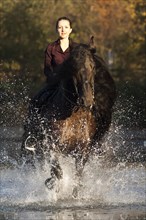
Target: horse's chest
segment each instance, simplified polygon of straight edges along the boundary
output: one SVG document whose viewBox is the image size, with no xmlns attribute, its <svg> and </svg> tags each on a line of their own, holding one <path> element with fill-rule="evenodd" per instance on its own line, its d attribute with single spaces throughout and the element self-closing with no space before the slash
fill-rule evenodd
<svg viewBox="0 0 146 220">
<path fill-rule="evenodd" d="M 89 111 L 81 109 L 77 110 L 79 111 L 73 113 L 71 117 L 70 117 L 65 120 L 60 121 L 57 125 L 57 126 L 59 129 L 59 144 L 78 145 L 76 144 L 83 143 L 89 143 L 92 139 L 95 133 L 96 128 L 95 119 L 92 113 Z"/>
</svg>

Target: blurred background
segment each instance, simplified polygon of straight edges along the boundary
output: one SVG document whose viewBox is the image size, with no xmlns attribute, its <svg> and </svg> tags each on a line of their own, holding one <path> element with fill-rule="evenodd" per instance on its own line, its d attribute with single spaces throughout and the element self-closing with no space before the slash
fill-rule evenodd
<svg viewBox="0 0 146 220">
<path fill-rule="evenodd" d="M 118 96 L 114 111 L 113 118 L 119 125 L 122 124 L 125 126 L 142 128 L 146 127 L 144 119 L 145 115 L 146 98 L 146 76 L 145 72 L 146 66 L 146 56 L 145 51 L 146 47 L 145 32 L 146 4 L 144 0 L 51 0 L 2 0 L 0 3 L 0 14 L 1 18 L 0 27 L 0 100 L 1 103 L 0 108 L 0 125 L 18 125 L 22 124 L 27 114 L 27 109 L 30 98 L 45 84 L 45 77 L 43 73 L 44 53 L 48 43 L 57 39 L 55 24 L 58 17 L 67 16 L 73 21 L 73 32 L 71 36 L 73 40 L 77 42 L 88 43 L 90 36 L 94 36 L 98 55 L 105 59 L 108 65 L 117 87 Z"/>
</svg>

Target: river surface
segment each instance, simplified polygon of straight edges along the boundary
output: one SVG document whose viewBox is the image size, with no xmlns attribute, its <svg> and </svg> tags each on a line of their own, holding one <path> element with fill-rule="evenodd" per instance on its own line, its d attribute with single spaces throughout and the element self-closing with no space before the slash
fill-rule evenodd
<svg viewBox="0 0 146 220">
<path fill-rule="evenodd" d="M 116 127 L 112 125 L 109 132 L 105 137 L 103 143 L 103 154 L 91 156 L 85 167 L 78 191 L 78 195 L 75 199 L 72 193 L 74 187 L 78 185 L 78 181 L 75 174 L 75 169 L 74 160 L 70 157 L 64 157 L 60 156 L 60 163 L 63 169 L 63 179 L 57 183 L 54 189 L 50 191 L 45 187 L 44 182 L 50 175 L 50 167 L 46 160 L 43 170 L 38 164 L 37 170 L 28 170 L 24 169 L 23 164 L 19 164 L 18 160 L 20 152 L 21 140 L 23 129 L 16 127 L 10 128 L 4 126 L 0 128 L 0 154 L 1 158 L 0 177 L 0 220 L 86 220 L 142 220 L 146 219 L 146 134 L 146 130 L 131 129 L 120 127 Z"/>
</svg>

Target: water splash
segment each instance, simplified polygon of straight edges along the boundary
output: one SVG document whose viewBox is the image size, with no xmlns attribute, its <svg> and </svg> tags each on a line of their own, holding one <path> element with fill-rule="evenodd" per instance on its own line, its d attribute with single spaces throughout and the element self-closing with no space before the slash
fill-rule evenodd
<svg viewBox="0 0 146 220">
<path fill-rule="evenodd" d="M 146 173 L 145 164 L 146 158 L 145 149 L 143 142 L 145 139 L 145 130 L 129 129 L 123 125 L 119 125 L 119 120 L 127 120 L 126 111 L 120 103 L 119 101 L 115 108 L 112 124 L 108 133 L 104 137 L 102 148 L 103 154 L 99 156 L 95 155 L 91 157 L 85 167 L 81 181 L 78 198 L 74 199 L 72 195 L 73 188 L 78 185 L 78 181 L 76 175 L 74 160 L 70 157 L 60 157 L 60 163 L 63 170 L 63 180 L 58 181 L 54 189 L 50 191 L 46 188 L 44 183 L 50 174 L 50 166 L 46 160 L 43 170 L 38 164 L 37 170 L 25 170 L 22 163 L 21 167 L 17 160 L 19 156 L 20 147 L 21 131 L 18 138 L 16 131 L 12 132 L 12 128 L 5 127 L 5 132 L 7 134 L 1 142 L 1 167 L 0 174 L 1 178 L 0 195 L 1 199 L 0 204 L 3 207 L 26 207 L 29 209 L 40 209 L 51 206 L 63 208 L 76 207 L 84 207 L 88 206 L 93 207 L 128 205 L 134 206 L 135 205 L 141 206 L 145 204 L 146 191 L 145 184 L 145 179 Z M 13 106 L 13 110 L 17 107 L 15 102 L 10 102 L 7 107 Z M 132 102 L 128 107 L 130 113 L 132 106 Z M 26 102 L 28 102 L 28 97 L 24 95 L 26 98 Z M 10 124 L 11 125 L 14 123 L 13 118 Z M 127 122 L 130 122 L 129 117 Z M 136 113 L 132 113 L 135 115 L 136 118 Z"/>
<path fill-rule="evenodd" d="M 18 124 L 22 124 L 22 123 L 25 118 L 25 116 L 27 109 L 28 104 L 30 99 L 28 94 L 30 81 L 25 75 L 23 77 L 19 75 L 15 75 L 15 72 L 11 77 L 7 77 L 4 79 L 2 79 L 2 81 L 0 84 L 1 90 L 0 97 L 1 105 L 0 109 L 1 109 L 0 121 L 0 125 L 4 125 L 5 124 L 11 126 L 17 125 Z"/>
<path fill-rule="evenodd" d="M 145 181 L 146 172 L 144 160 L 144 149 L 143 142 L 137 143 L 136 141 L 136 146 L 131 143 L 131 139 L 135 138 L 135 141 L 140 134 L 143 139 L 145 136 L 145 130 L 139 131 L 125 130 L 123 127 L 112 124 L 109 132 L 105 135 L 102 147 L 104 152 L 100 156 L 96 154 L 90 157 L 88 162 L 85 166 L 79 188 L 78 198 L 76 200 L 73 196 L 73 191 L 74 187 L 78 186 L 78 180 L 76 176 L 75 163 L 74 158 L 60 156 L 59 161 L 63 171 L 63 180 L 58 181 L 54 189 L 50 191 L 46 188 L 44 182 L 50 175 L 50 164 L 46 160 L 42 168 L 38 163 L 36 170 L 30 169 L 26 170 L 23 164 L 19 164 L 18 156 L 20 152 L 20 142 L 16 142 L 13 139 L 7 140 L 7 136 L 14 138 L 17 132 L 19 133 L 18 140 L 22 134 L 23 130 L 19 129 L 13 133 L 11 128 L 7 130 L 7 135 L 5 133 L 6 142 L 2 142 L 1 162 L 2 166 L 0 172 L 1 179 L 0 194 L 1 200 L 0 202 L 2 207 L 21 207 L 33 208 L 58 207 L 62 208 L 79 207 L 87 207 L 85 206 L 95 207 L 127 205 L 136 205 L 141 206 L 145 204 L 145 198 L 146 194 Z"/>
<path fill-rule="evenodd" d="M 36 205 L 40 207 L 54 206 L 63 207 L 71 207 L 95 206 L 114 205 L 127 204 L 135 205 L 133 204 L 144 205 L 145 203 L 145 179 L 146 171 L 143 165 L 135 166 L 132 165 L 126 166 L 123 164 L 118 164 L 117 166 L 109 168 L 103 166 L 103 161 L 96 157 L 90 159 L 85 167 L 81 181 L 81 185 L 79 189 L 79 194 L 77 199 L 74 199 L 72 195 L 73 189 L 78 183 L 76 178 L 74 160 L 71 158 L 60 158 L 60 163 L 63 169 L 63 179 L 60 181 L 58 181 L 54 189 L 50 191 L 45 187 L 44 182 L 46 178 L 50 176 L 50 167 L 47 161 L 43 170 L 38 166 L 36 170 L 25 170 L 21 167 L 13 169 L 1 169 L 1 188 L 0 192 L 1 196 L 1 205 L 6 206 L 35 207 Z"/>
</svg>

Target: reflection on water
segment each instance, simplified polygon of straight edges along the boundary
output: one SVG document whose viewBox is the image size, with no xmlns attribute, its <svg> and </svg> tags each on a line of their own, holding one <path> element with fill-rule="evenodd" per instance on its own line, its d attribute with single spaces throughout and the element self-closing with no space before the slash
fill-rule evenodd
<svg viewBox="0 0 146 220">
<path fill-rule="evenodd" d="M 84 170 L 79 190 L 78 198 L 74 199 L 72 196 L 73 189 L 78 183 L 76 178 L 74 160 L 71 158 L 60 157 L 60 162 L 63 169 L 63 180 L 57 183 L 55 189 L 50 191 L 45 187 L 44 182 L 46 178 L 50 176 L 50 167 L 46 160 L 46 162 L 43 170 L 38 166 L 36 170 L 24 170 L 22 165 L 20 166 L 16 159 L 18 158 L 20 147 L 20 139 L 22 131 L 21 129 L 17 132 L 12 129 L 8 132 L 4 133 L 4 129 L 1 133 L 5 134 L 1 140 L 1 166 L 0 175 L 1 179 L 0 192 L 0 220 L 4 219 L 11 220 L 24 220 L 28 219 L 37 220 L 96 220 L 133 220 L 137 219 L 142 220 L 146 219 L 145 211 L 146 191 L 145 146 L 143 145 L 146 135 L 145 131 L 134 131 L 115 129 L 113 127 L 105 138 L 103 146 L 105 153 L 101 157 L 95 156 L 91 157 Z M 17 133 L 17 137 L 14 135 Z"/>
<path fill-rule="evenodd" d="M 83 209 L 63 209 L 53 210 L 49 209 L 44 211 L 40 211 L 36 210 L 32 211 L 26 210 L 28 211 L 22 210 L 9 212 L 9 211 L 5 212 L 0 214 L 0 219 L 7 220 L 9 219 L 14 220 L 65 220 L 145 220 L 146 218 L 145 212 L 144 214 L 145 209 L 144 207 L 140 209 L 135 207 L 134 209 L 128 208 L 108 208 L 103 209 L 99 208 L 93 209 L 89 208 Z"/>
</svg>

